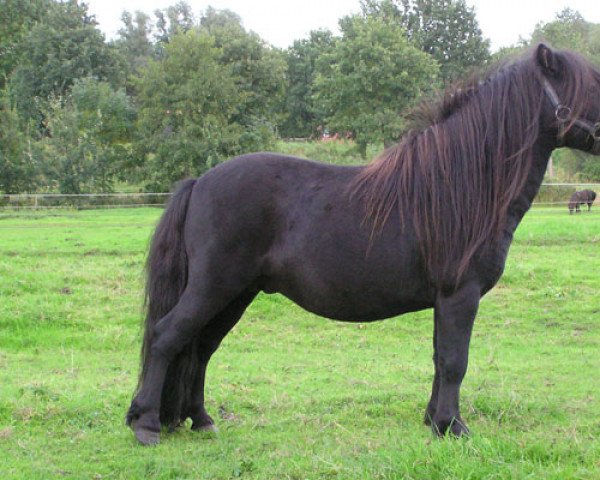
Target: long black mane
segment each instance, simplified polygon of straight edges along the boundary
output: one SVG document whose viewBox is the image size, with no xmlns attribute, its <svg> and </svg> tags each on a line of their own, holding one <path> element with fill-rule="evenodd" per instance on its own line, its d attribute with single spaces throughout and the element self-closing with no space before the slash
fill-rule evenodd
<svg viewBox="0 0 600 480">
<path fill-rule="evenodd" d="M 456 284 L 481 245 L 498 238 L 502 231 L 509 206 L 522 191 L 532 164 L 534 144 L 539 135 L 541 109 L 545 98 L 542 74 L 532 52 L 514 62 L 494 68 L 487 78 L 472 78 L 448 92 L 436 104 L 422 106 L 414 116 L 418 126 L 405 135 L 398 144 L 388 149 L 365 168 L 352 187 L 352 191 L 365 199 L 367 217 L 372 220 L 375 231 L 381 228 L 395 211 L 403 223 L 411 219 L 432 279 L 437 283 Z M 575 117 L 583 108 L 583 100 L 579 92 L 592 75 L 595 79 L 599 73 L 575 53 L 559 52 L 565 73 L 565 103 L 571 106 Z"/>
</svg>

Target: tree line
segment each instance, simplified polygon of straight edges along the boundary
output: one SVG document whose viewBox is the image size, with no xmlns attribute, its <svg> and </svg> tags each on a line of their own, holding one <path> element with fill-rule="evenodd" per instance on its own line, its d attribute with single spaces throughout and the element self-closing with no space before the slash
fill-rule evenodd
<svg viewBox="0 0 600 480">
<path fill-rule="evenodd" d="M 271 148 L 279 137 L 319 137 L 326 129 L 351 136 L 363 157 L 369 144 L 391 144 L 403 134 L 405 114 L 420 98 L 448 85 L 472 69 L 525 48 L 542 37 L 558 47 L 570 47 L 600 61 L 600 26 L 585 21 L 576 11 L 564 10 L 550 23 L 537 25 L 531 39 L 491 56 L 489 42 L 482 35 L 473 9 L 462 0 L 362 0 L 360 13 L 340 18 L 340 36 L 326 30 L 314 31 L 285 50 L 272 47 L 255 33 L 245 29 L 241 18 L 233 12 L 209 7 L 197 16 L 183 0 L 151 14 L 124 11 L 117 38 L 107 41 L 84 2 L 73 0 L 0 0 L 0 193 L 55 191 L 64 193 L 111 192 L 117 182 L 129 182 L 156 191 L 166 190 L 176 179 L 199 174 L 231 156 Z M 565 155 L 564 164 L 590 178 L 600 179 L 600 173 L 587 158 Z"/>
</svg>

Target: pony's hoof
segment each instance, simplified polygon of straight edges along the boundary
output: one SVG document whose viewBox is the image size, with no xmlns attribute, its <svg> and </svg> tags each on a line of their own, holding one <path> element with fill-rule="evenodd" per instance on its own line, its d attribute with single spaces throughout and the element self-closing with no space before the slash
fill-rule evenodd
<svg viewBox="0 0 600 480">
<path fill-rule="evenodd" d="M 144 427 L 140 425 L 139 419 L 135 418 L 127 418 L 127 425 L 133 430 L 135 437 L 139 443 L 145 446 L 154 445 L 159 444 L 160 438 L 159 431 L 150 428 Z"/>
<path fill-rule="evenodd" d="M 470 431 L 466 425 L 461 418 L 454 417 L 450 421 L 446 421 L 432 420 L 431 426 L 433 433 L 439 437 L 443 437 L 447 435 L 457 438 L 470 436 Z"/>
<path fill-rule="evenodd" d="M 219 431 L 216 425 L 212 424 L 208 424 L 200 425 L 193 424 L 191 428 L 193 430 L 192 431 L 200 433 L 209 438 L 213 438 L 217 435 Z"/>
<path fill-rule="evenodd" d="M 135 436 L 139 443 L 145 446 L 149 446 L 158 444 L 160 440 L 159 433 L 146 429 L 140 428 L 134 430 Z"/>
</svg>

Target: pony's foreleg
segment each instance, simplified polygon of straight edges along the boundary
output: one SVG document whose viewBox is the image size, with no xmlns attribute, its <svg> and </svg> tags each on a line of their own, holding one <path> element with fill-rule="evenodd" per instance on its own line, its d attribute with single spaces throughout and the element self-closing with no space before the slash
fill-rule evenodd
<svg viewBox="0 0 600 480">
<path fill-rule="evenodd" d="M 248 306 L 257 294 L 257 290 L 248 290 L 233 301 L 222 311 L 213 318 L 200 332 L 196 341 L 199 367 L 199 371 L 193 386 L 192 402 L 186 415 L 192 419 L 192 430 L 201 431 L 217 431 L 214 422 L 206 410 L 204 403 L 204 392 L 206 368 L 211 357 L 217 349 L 224 338 L 237 323 Z"/>
<path fill-rule="evenodd" d="M 435 306 L 437 320 L 436 325 L 437 366 L 439 379 L 439 384 L 437 392 L 437 404 L 432 420 L 432 428 L 435 433 L 442 436 L 448 431 L 457 436 L 468 434 L 468 429 L 461 419 L 459 405 L 459 394 L 462 381 L 466 372 L 468 361 L 468 352 L 473 323 L 478 309 L 481 291 L 477 284 L 469 283 L 448 296 L 438 293 Z"/>
<path fill-rule="evenodd" d="M 434 374 L 434 378 L 432 384 L 432 393 L 425 413 L 424 422 L 428 426 L 432 424 L 432 420 L 435 414 L 437 407 L 439 387 L 439 373 L 438 362 L 437 339 L 438 323 L 439 321 L 437 309 L 434 309 L 434 319 L 433 342 L 433 354 Z"/>
</svg>

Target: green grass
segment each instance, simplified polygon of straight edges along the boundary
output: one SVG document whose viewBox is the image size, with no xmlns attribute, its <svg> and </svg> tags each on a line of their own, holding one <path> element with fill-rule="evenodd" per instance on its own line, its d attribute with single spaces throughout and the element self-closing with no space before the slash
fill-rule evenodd
<svg viewBox="0 0 600 480">
<path fill-rule="evenodd" d="M 303 479 L 328 478 L 359 479 L 600 478 L 600 300 L 600 210 L 571 217 L 562 209 L 532 210 L 516 234 L 505 274 L 499 285 L 483 299 L 472 340 L 470 366 L 462 389 L 462 413 L 473 432 L 471 439 L 435 439 L 421 421 L 428 398 L 432 374 L 431 355 L 431 310 L 371 325 L 330 322 L 307 313 L 281 296 L 260 295 L 215 355 L 208 372 L 207 405 L 221 429 L 216 438 L 207 438 L 186 429 L 162 436 L 162 444 L 152 448 L 139 447 L 123 420 L 136 382 L 140 333 L 143 262 L 148 241 L 160 211 L 152 209 L 0 214 L 0 478 L 206 478 Z"/>
</svg>

